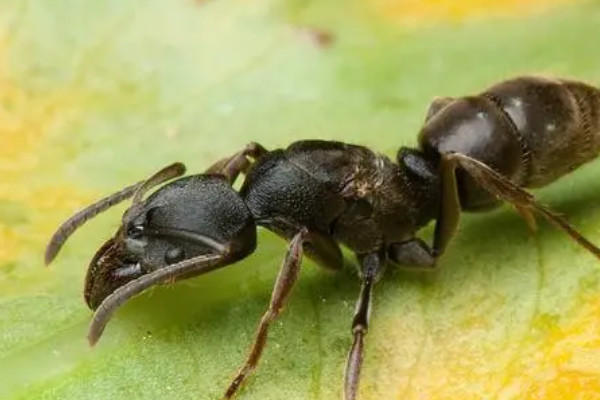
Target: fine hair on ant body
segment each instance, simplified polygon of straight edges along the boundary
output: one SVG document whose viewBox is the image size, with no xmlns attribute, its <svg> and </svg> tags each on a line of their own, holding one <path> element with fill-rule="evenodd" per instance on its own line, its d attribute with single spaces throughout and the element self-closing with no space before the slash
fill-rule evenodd
<svg viewBox="0 0 600 400">
<path fill-rule="evenodd" d="M 525 188 L 543 187 L 596 157 L 600 151 L 600 91 L 588 85 L 574 81 L 533 77 L 519 77 L 499 83 L 477 95 L 458 98 L 438 98 L 430 105 L 419 139 L 419 149 L 401 148 L 393 161 L 362 146 L 322 140 L 297 141 L 285 149 L 268 151 L 256 142 L 211 166 L 205 173 L 183 177 L 186 168 L 179 162 L 164 168 L 146 180 L 130 186 L 83 209 L 61 225 L 48 244 L 44 260 L 50 264 L 70 235 L 87 220 L 120 202 L 133 197 L 132 205 L 125 211 L 120 228 L 94 255 L 87 273 L 84 294 L 88 306 L 95 312 L 87 339 L 95 345 L 114 311 L 127 300 L 152 286 L 197 276 L 244 259 L 256 249 L 256 226 L 266 227 L 290 242 L 277 278 L 268 308 L 263 315 L 247 359 L 225 392 L 224 399 L 232 398 L 257 365 L 267 341 L 269 327 L 280 314 L 299 275 L 304 253 L 326 269 L 340 270 L 344 264 L 340 243 L 357 254 L 361 286 L 352 324 L 353 339 L 345 370 L 344 399 L 356 399 L 374 286 L 388 264 L 428 269 L 433 268 L 455 233 L 461 211 L 490 210 L 505 201 L 515 207 L 531 228 L 535 226 L 534 214 L 540 215 L 569 235 L 577 243 L 600 259 L 600 250 L 559 215 L 540 203 Z M 416 236 L 419 230 L 434 219 L 436 223 L 431 247 Z M 232 186 L 242 172 L 246 177 L 238 192 Z"/>
</svg>

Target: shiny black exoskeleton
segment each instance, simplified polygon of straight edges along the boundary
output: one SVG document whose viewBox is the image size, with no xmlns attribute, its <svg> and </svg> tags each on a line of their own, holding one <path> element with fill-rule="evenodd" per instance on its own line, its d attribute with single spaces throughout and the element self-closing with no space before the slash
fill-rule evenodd
<svg viewBox="0 0 600 400">
<path fill-rule="evenodd" d="M 347 362 L 344 393 L 347 400 L 356 398 L 373 285 L 380 278 L 387 263 L 432 268 L 454 234 L 461 211 L 489 210 L 501 201 L 511 202 L 532 227 L 535 213 L 548 219 L 599 258 L 600 251 L 560 217 L 521 188 L 546 185 L 600 153 L 600 91 L 577 82 L 525 77 L 501 83 L 476 96 L 438 99 L 432 103 L 419 138 L 419 149 L 400 148 L 395 162 L 362 146 L 326 141 L 299 141 L 285 149 L 269 151 L 255 143 L 210 167 L 204 174 L 175 179 L 185 173 L 182 163 L 168 166 L 145 181 L 137 183 L 77 213 L 60 227 L 47 247 L 46 262 L 51 262 L 70 234 L 92 216 L 132 196 L 133 204 L 125 213 L 117 233 L 103 245 L 92 260 L 86 280 L 85 297 L 90 308 L 96 310 L 88 339 L 95 344 L 113 312 L 126 300 L 153 285 L 196 276 L 243 259 L 256 249 L 256 226 L 264 226 L 290 241 L 268 308 L 261 320 L 250 355 L 224 395 L 230 399 L 257 365 L 266 342 L 269 327 L 281 311 L 298 276 L 303 252 L 328 269 L 340 269 L 344 263 L 339 243 L 356 253 L 362 285 L 352 325 L 354 339 Z M 434 240 L 431 247 L 417 237 L 418 231 L 432 220 L 436 221 Z M 238 193 L 232 186 L 241 172 L 247 175 Z M 150 189 L 169 180 L 166 184 L 144 199 Z"/>
</svg>

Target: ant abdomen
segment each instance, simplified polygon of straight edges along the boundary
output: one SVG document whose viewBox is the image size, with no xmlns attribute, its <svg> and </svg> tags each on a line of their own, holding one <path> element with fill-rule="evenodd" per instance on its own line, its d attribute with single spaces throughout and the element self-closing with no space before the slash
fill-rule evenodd
<svg viewBox="0 0 600 400">
<path fill-rule="evenodd" d="M 596 157 L 600 149 L 600 90 L 583 83 L 564 80 L 556 80 L 539 77 L 522 77 L 501 83 L 490 88 L 482 95 L 491 97 L 509 116 L 514 123 L 523 146 L 523 160 L 526 172 L 522 181 L 516 183 L 526 187 L 540 187 L 548 184 Z"/>
<path fill-rule="evenodd" d="M 447 98 L 436 100 L 431 104 L 427 120 L 419 135 L 419 145 L 426 158 L 439 162 L 441 155 L 452 153 L 463 154 L 482 162 L 513 181 L 520 181 L 524 172 L 523 147 L 512 121 L 490 97 L 481 95 L 458 98 Z M 456 176 L 462 210 L 474 211 L 485 210 L 500 204 L 498 200 L 459 169 Z"/>
<path fill-rule="evenodd" d="M 596 157 L 600 151 L 600 90 L 583 83 L 537 77 L 520 77 L 502 82 L 489 88 L 477 96 L 437 99 L 430 107 L 426 123 L 419 136 L 419 144 L 424 153 L 431 159 L 439 159 L 442 154 L 458 153 L 471 157 L 489 166 L 520 187 L 540 187 L 548 184 Z M 459 169 L 457 173 L 458 188 L 461 205 L 464 210 L 473 211 L 490 208 L 499 204 L 496 198 Z"/>
</svg>

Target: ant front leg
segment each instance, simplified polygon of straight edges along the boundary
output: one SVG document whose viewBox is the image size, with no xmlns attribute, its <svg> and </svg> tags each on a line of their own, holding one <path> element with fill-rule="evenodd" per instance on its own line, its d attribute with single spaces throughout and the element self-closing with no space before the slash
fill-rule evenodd
<svg viewBox="0 0 600 400">
<path fill-rule="evenodd" d="M 368 332 L 372 299 L 372 294 L 373 286 L 383 271 L 385 260 L 380 253 L 375 252 L 360 257 L 361 269 L 361 291 L 357 302 L 352 324 L 353 342 L 351 349 L 349 353 L 345 371 L 344 400 L 354 400 L 358 392 L 361 367 L 362 367 L 364 347 L 364 338 Z"/>
<path fill-rule="evenodd" d="M 303 252 L 303 243 L 308 233 L 309 232 L 304 228 L 294 236 L 289 245 L 288 251 L 284 260 L 276 281 L 268 309 L 263 315 L 259 324 L 254 342 L 249 353 L 247 360 L 231 383 L 226 392 L 223 399 L 231 399 L 242 385 L 252 373 L 256 367 L 259 361 L 266 344 L 269 328 L 274 321 L 283 309 L 293 286 L 297 280 L 300 270 Z"/>
<path fill-rule="evenodd" d="M 206 170 L 205 173 L 215 173 L 224 175 L 229 182 L 233 184 L 241 172 L 244 173 L 249 169 L 250 164 L 248 157 L 255 159 L 259 158 L 268 153 L 268 151 L 261 145 L 255 142 L 251 142 L 245 146 L 245 148 L 231 156 L 218 161 Z"/>
<path fill-rule="evenodd" d="M 331 235 L 315 230 L 308 230 L 303 245 L 303 250 L 305 254 L 319 266 L 328 271 L 340 271 L 344 266 L 344 258 L 340 247 Z M 270 223 L 269 229 L 273 231 L 286 240 L 289 241 L 293 238 L 298 229 L 295 225 L 291 224 L 287 219 L 275 217 Z"/>
</svg>

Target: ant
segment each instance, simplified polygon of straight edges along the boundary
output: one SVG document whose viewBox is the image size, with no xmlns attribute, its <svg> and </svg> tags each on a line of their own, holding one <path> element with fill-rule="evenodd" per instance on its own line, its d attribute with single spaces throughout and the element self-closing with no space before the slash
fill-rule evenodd
<svg viewBox="0 0 600 400">
<path fill-rule="evenodd" d="M 87 273 L 84 294 L 88 306 L 95 311 L 88 337 L 91 346 L 97 342 L 114 311 L 127 300 L 154 285 L 197 276 L 244 259 L 256 249 L 256 226 L 266 227 L 290 242 L 275 284 L 270 303 L 259 324 L 249 355 L 226 391 L 223 399 L 231 399 L 256 367 L 265 346 L 269 329 L 284 307 L 299 275 L 303 253 L 327 269 L 340 270 L 344 263 L 339 243 L 356 253 L 361 287 L 352 323 L 353 340 L 345 371 L 344 399 L 354 400 L 357 396 L 365 336 L 368 330 L 373 286 L 382 277 L 386 264 L 432 269 L 456 231 L 461 211 L 487 211 L 505 201 L 514 206 L 531 228 L 535 228 L 535 213 L 542 216 L 600 259 L 600 249 L 583 237 L 562 217 L 536 200 L 524 187 L 543 187 L 597 156 L 600 151 L 600 91 L 583 83 L 537 77 L 519 77 L 496 84 L 478 95 L 458 98 L 437 98 L 431 103 L 419 139 L 419 149 L 400 148 L 395 162 L 362 146 L 330 141 L 310 140 L 295 142 L 287 148 L 268 151 L 255 142 L 210 167 L 205 173 L 183 177 L 186 168 L 180 162 L 167 166 L 143 182 L 136 183 L 85 208 L 62 224 L 49 242 L 45 256 L 46 265 L 53 260 L 69 236 L 86 221 L 114 205 L 132 197 L 132 205 L 125 211 L 120 228 L 94 255 Z M 436 220 L 432 246 L 417 237 L 417 232 L 432 220 Z M 242 172 L 246 177 L 238 192 L 232 186 Z M 145 198 L 150 189 L 164 185 Z"/>
</svg>

